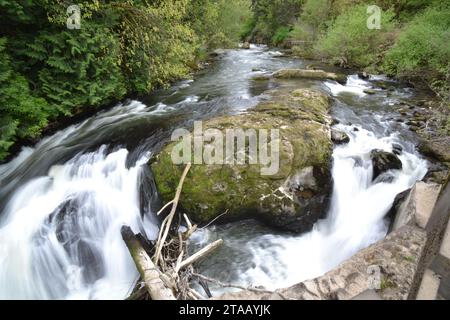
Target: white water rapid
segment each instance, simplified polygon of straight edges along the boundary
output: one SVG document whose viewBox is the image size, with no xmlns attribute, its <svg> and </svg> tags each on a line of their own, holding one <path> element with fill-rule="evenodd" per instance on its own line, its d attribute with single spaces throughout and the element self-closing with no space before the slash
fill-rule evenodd
<svg viewBox="0 0 450 320">
<path fill-rule="evenodd" d="M 102 147 L 99 151 L 78 156 L 61 166 L 54 166 L 49 170 L 48 175 L 32 180 L 16 192 L 4 211 L 0 223 L 0 299 L 123 299 L 132 289 L 138 275 L 128 251 L 121 238 L 120 227 L 125 224 L 131 226 L 137 233 L 145 230 L 151 238 L 156 231 L 154 223 L 141 219 L 138 198 L 140 165 L 146 162 L 145 157 L 132 168 L 126 168 L 126 159 L 128 152 L 124 149 L 106 155 L 106 149 Z"/>
</svg>

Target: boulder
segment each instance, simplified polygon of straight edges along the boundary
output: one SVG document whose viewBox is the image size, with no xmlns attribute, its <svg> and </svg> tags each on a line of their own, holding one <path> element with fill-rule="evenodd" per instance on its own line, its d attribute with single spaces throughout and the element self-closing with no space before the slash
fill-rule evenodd
<svg viewBox="0 0 450 320">
<path fill-rule="evenodd" d="M 371 152 L 370 156 L 372 161 L 373 167 L 373 178 L 374 182 L 380 175 L 390 170 L 402 170 L 403 166 L 401 161 L 395 154 L 376 149 Z"/>
<path fill-rule="evenodd" d="M 332 149 L 332 143 L 330 137 L 330 128 L 331 118 L 328 114 L 330 103 L 329 97 L 319 91 L 307 89 L 300 89 L 292 91 L 270 91 L 272 98 L 249 110 L 244 114 L 219 117 L 203 122 L 203 130 L 216 129 L 223 133 L 233 129 L 250 130 L 269 129 L 279 129 L 279 170 L 274 174 L 266 176 L 261 174 L 262 164 L 233 164 L 193 165 L 185 181 L 179 206 L 196 222 L 201 224 L 209 222 L 226 211 L 223 222 L 249 218 L 255 218 L 272 226 L 296 232 L 308 231 L 316 221 L 326 214 L 332 186 L 330 172 Z M 174 165 L 171 158 L 172 151 L 177 142 L 172 142 L 163 149 L 161 153 L 151 160 L 150 164 L 160 196 L 166 202 L 172 199 L 184 166 Z"/>
<path fill-rule="evenodd" d="M 334 143 L 339 145 L 342 144 L 346 144 L 350 142 L 350 139 L 348 135 L 344 132 L 336 129 L 332 129 L 331 132 L 331 138 Z"/>
<path fill-rule="evenodd" d="M 252 80 L 257 81 L 269 81 L 271 78 L 271 76 L 266 74 L 260 74 L 262 75 L 257 75 L 253 77 L 252 76 Z"/>
<path fill-rule="evenodd" d="M 246 49 L 247 50 L 251 48 L 250 45 L 250 43 L 248 42 L 244 42 L 242 45 L 242 49 Z"/>
<path fill-rule="evenodd" d="M 333 80 L 345 84 L 347 80 L 347 76 L 336 74 L 337 73 L 326 72 L 322 70 L 298 69 L 283 69 L 274 73 L 273 76 L 274 78 L 283 79 L 303 79 L 326 80 Z"/>
<path fill-rule="evenodd" d="M 366 72 L 359 72 L 358 75 L 359 78 L 363 80 L 369 80 L 370 78 L 370 74 L 369 74 Z"/>
<path fill-rule="evenodd" d="M 450 162 L 450 137 L 437 137 L 432 139 L 422 140 L 418 147 L 418 151 L 422 154 L 433 159 L 443 162 Z"/>
<path fill-rule="evenodd" d="M 373 89 L 364 89 L 363 92 L 369 95 L 373 95 L 377 93 L 377 91 Z"/>
</svg>

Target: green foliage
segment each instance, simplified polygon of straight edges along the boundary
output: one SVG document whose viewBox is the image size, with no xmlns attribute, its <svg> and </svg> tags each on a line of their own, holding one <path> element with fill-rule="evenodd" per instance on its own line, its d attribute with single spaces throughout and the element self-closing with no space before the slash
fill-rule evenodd
<svg viewBox="0 0 450 320">
<path fill-rule="evenodd" d="M 186 76 L 189 72 L 188 62 L 193 61 L 197 43 L 196 34 L 186 25 L 182 23 L 186 14 L 187 0 L 173 2 L 171 1 L 162 2 L 156 5 L 147 7 L 139 7 L 122 5 L 120 9 L 122 20 L 120 27 L 121 42 L 125 74 L 128 79 L 129 91 L 141 93 L 147 93 L 156 88 L 167 84 L 171 81 Z"/>
<path fill-rule="evenodd" d="M 250 0 L 220 0 L 216 1 L 204 0 L 191 0 L 191 5 L 189 10 L 193 28 L 197 35 L 201 35 L 201 42 L 205 43 L 208 48 L 212 49 L 220 47 L 224 48 L 231 47 L 237 47 L 239 40 L 248 35 L 253 29 L 254 25 L 252 25 L 250 6 Z"/>
<path fill-rule="evenodd" d="M 247 18 L 242 25 L 241 29 L 240 38 L 243 39 L 247 39 L 252 36 L 251 35 L 256 26 L 256 21 L 254 17 L 252 16 L 251 16 Z"/>
<path fill-rule="evenodd" d="M 22 138 L 32 138 L 36 137 L 47 123 L 48 109 L 47 103 L 44 99 L 33 96 L 26 79 L 15 71 L 12 66 L 11 59 L 5 48 L 7 43 L 6 38 L 0 38 L 0 160 L 8 155 L 8 150 L 17 137 Z"/>
<path fill-rule="evenodd" d="M 449 71 L 450 65 L 450 47 L 447 40 L 450 39 L 450 5 L 445 5 L 428 8 L 424 13 L 417 16 L 409 23 L 401 34 L 395 46 L 387 53 L 385 61 L 385 69 L 390 73 L 400 76 L 412 76 L 417 75 L 429 79 L 441 79 L 445 77 Z"/>
<path fill-rule="evenodd" d="M 291 29 L 300 13 L 301 7 L 304 1 L 305 0 L 252 0 L 252 10 L 254 15 L 255 27 L 252 34 L 254 38 L 264 41 L 271 42 L 271 40 L 278 40 L 283 37 L 284 29 L 282 28 L 287 28 Z"/>
<path fill-rule="evenodd" d="M 31 65 L 37 65 L 41 66 L 37 74 L 39 84 L 38 89 L 41 96 L 45 96 L 47 100 L 59 112 L 68 115 L 76 108 L 87 106 L 98 106 L 113 100 L 122 98 L 126 92 L 120 68 L 119 45 L 118 37 L 113 34 L 110 30 L 98 24 L 90 24 L 85 22 L 82 29 L 75 32 L 69 31 L 46 31 L 40 32 L 33 43 L 29 44 L 26 54 L 30 59 Z"/>
<path fill-rule="evenodd" d="M 392 49 L 388 51 L 384 64 L 384 69 L 389 73 L 397 76 L 410 78 L 424 82 L 434 91 L 441 101 L 440 108 L 442 117 L 441 122 L 441 130 L 444 135 L 448 135 L 450 127 L 450 47 L 448 43 L 450 36 L 450 4 L 440 4 L 430 7 L 421 14 L 417 15 L 406 27 L 400 35 L 396 44 Z"/>
<path fill-rule="evenodd" d="M 22 0 L 18 1 L 0 0 L 0 18 L 2 22 L 0 50 L 0 160 L 4 158 L 12 144 L 18 139 L 36 138 L 49 121 L 56 121 L 59 117 L 76 114 L 88 108 L 95 108 L 121 99 L 128 93 L 145 93 L 188 75 L 197 60 L 206 57 L 208 49 L 223 46 L 232 47 L 237 45 L 245 24 L 251 17 L 249 0 L 113 0 L 109 1 L 91 0 L 80 0 L 75 2 L 81 8 L 81 30 L 70 30 L 66 28 L 68 2 L 64 0 Z"/>
<path fill-rule="evenodd" d="M 304 24 L 310 26 L 311 34 L 311 38 L 315 40 L 319 33 L 319 32 L 325 29 L 326 25 L 329 20 L 331 12 L 331 0 L 307 0 L 303 7 L 303 11 L 300 17 L 300 21 Z"/>
<path fill-rule="evenodd" d="M 290 28 L 285 26 L 283 26 L 278 28 L 275 34 L 272 38 L 272 43 L 276 45 L 278 45 L 280 44 L 288 38 L 290 30 Z"/>
<path fill-rule="evenodd" d="M 321 55 L 346 65 L 363 67 L 368 66 L 377 62 L 377 57 L 382 49 L 382 46 L 389 42 L 389 33 L 393 31 L 394 27 L 393 19 L 394 15 L 392 11 L 386 11 L 381 14 L 381 30 L 367 28 L 367 20 L 368 18 L 366 5 L 358 5 L 345 13 L 337 17 L 325 35 L 320 38 L 317 43 L 315 48 Z"/>
</svg>

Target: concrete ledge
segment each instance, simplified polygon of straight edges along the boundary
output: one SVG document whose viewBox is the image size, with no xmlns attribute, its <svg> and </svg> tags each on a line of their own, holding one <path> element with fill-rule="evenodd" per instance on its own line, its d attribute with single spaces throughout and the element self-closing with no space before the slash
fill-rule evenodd
<svg viewBox="0 0 450 320">
<path fill-rule="evenodd" d="M 441 191 L 441 185 L 432 183 L 417 182 L 416 184 L 405 201 L 400 207 L 397 213 L 393 226 L 393 230 L 396 230 L 406 225 L 413 225 L 415 224 L 421 228 L 425 229 L 432 214 L 436 202 Z"/>
<path fill-rule="evenodd" d="M 420 288 L 417 296 L 417 300 L 435 300 L 437 297 L 440 284 L 440 277 L 430 269 L 427 269 L 424 274 Z"/>
</svg>

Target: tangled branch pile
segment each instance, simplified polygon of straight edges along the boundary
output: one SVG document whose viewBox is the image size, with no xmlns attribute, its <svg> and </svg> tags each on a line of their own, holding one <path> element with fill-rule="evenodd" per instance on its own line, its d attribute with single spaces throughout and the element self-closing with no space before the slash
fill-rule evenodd
<svg viewBox="0 0 450 320">
<path fill-rule="evenodd" d="M 129 226 L 122 227 L 122 236 L 131 254 L 139 272 L 142 280 L 138 285 L 130 299 L 173 300 L 177 299 L 184 300 L 196 300 L 204 298 L 190 286 L 192 278 L 198 278 L 194 272 L 193 264 L 197 262 L 212 252 L 222 244 L 223 240 L 218 240 L 208 245 L 191 256 L 187 256 L 187 242 L 193 233 L 197 230 L 197 226 L 192 224 L 186 215 L 182 215 L 188 230 L 183 233 L 177 231 L 181 228 L 179 224 L 174 226 L 173 223 L 182 189 L 185 178 L 192 166 L 188 163 L 180 180 L 176 193 L 175 198 L 164 206 L 158 213 L 159 215 L 171 206 L 171 210 L 162 223 L 157 241 L 153 247 L 147 245 L 142 236 L 134 234 Z"/>
</svg>

